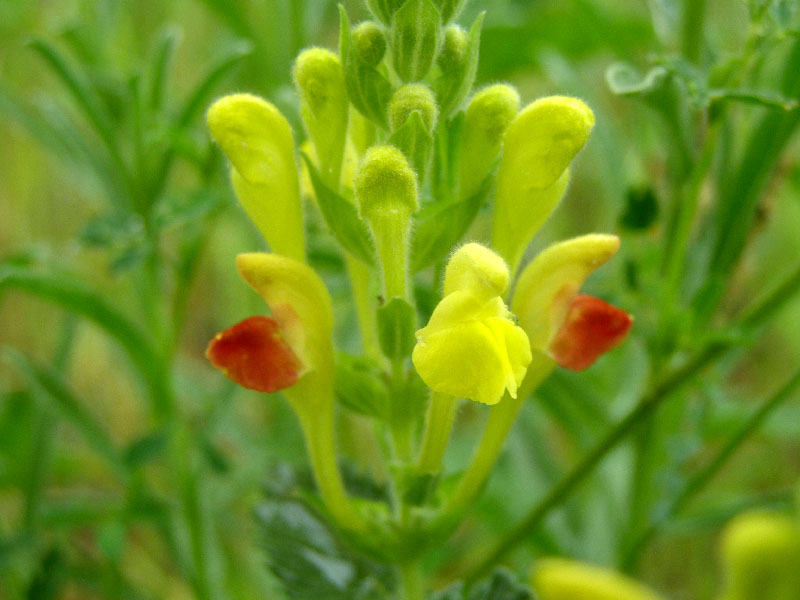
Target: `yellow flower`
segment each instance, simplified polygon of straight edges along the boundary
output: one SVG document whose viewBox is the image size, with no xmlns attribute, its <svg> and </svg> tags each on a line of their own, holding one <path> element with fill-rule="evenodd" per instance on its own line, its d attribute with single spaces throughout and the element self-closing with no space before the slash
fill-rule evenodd
<svg viewBox="0 0 800 600">
<path fill-rule="evenodd" d="M 540 600 L 660 600 L 660 596 L 643 585 L 629 578 L 610 570 L 570 560 L 558 558 L 537 561 L 532 574 L 532 586 Z"/>
<path fill-rule="evenodd" d="M 492 251 L 478 244 L 472 243 L 461 247 L 453 256 L 447 266 L 444 289 L 446 295 L 434 311 L 428 324 L 416 333 L 417 342 L 412 355 L 412 361 L 423 381 L 434 391 L 490 404 L 498 403 L 506 390 L 514 398 L 531 360 L 531 351 L 527 336 L 514 322 L 513 317 L 500 296 L 508 284 L 508 270 L 502 259 Z"/>
</svg>

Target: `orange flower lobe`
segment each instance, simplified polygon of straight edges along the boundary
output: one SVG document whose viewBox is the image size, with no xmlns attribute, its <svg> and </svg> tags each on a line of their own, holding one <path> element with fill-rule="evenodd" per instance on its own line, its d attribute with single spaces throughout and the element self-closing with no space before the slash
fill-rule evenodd
<svg viewBox="0 0 800 600">
<path fill-rule="evenodd" d="M 552 340 L 549 346 L 550 354 L 560 366 L 573 370 L 582 370 L 588 368 L 602 355 L 618 345 L 626 338 L 633 324 L 632 315 L 596 297 L 579 294 L 572 299 L 565 321 Z"/>
<path fill-rule="evenodd" d="M 210 362 L 230 379 L 246 388 L 263 392 L 272 393 L 294 385 L 303 373 L 303 364 L 283 338 L 279 325 L 275 319 L 263 316 L 252 316 L 219 333 L 211 340 L 206 351 L 206 355 Z"/>
</svg>

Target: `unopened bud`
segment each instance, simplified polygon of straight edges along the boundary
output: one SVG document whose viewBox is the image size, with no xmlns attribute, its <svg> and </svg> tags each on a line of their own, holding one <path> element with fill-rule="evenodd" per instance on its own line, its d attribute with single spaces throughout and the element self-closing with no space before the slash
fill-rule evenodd
<svg viewBox="0 0 800 600">
<path fill-rule="evenodd" d="M 389 114 L 390 124 L 393 131 L 397 130 L 406 122 L 413 112 L 419 113 L 427 131 L 431 132 L 435 125 L 438 115 L 438 111 L 433 94 L 424 84 L 408 84 L 399 88 L 394 95 L 389 106 Z"/>
<path fill-rule="evenodd" d="M 345 86 L 344 78 L 338 56 L 328 50 L 320 48 L 311 48 L 302 52 L 296 59 L 293 72 L 295 83 L 301 99 L 301 113 L 310 137 L 314 145 L 322 173 L 326 183 L 334 188 L 338 187 L 345 144 L 349 102 Z"/>
<path fill-rule="evenodd" d="M 468 45 L 468 35 L 462 28 L 455 24 L 451 24 L 445 28 L 443 42 L 437 59 L 437 63 L 443 72 L 449 72 L 461 68 L 466 58 Z"/>
<path fill-rule="evenodd" d="M 369 149 L 363 159 L 355 178 L 355 195 L 361 216 L 369 221 L 374 215 L 391 214 L 408 216 L 418 209 L 417 184 L 415 175 L 402 152 L 391 146 L 377 146 Z"/>
<path fill-rule="evenodd" d="M 371 67 L 375 67 L 380 63 L 384 56 L 386 51 L 386 40 L 382 31 L 379 25 L 373 21 L 364 21 L 354 28 L 352 32 L 353 48 L 355 53 L 362 62 Z"/>
<path fill-rule="evenodd" d="M 504 84 L 497 84 L 483 89 L 476 93 L 469 104 L 465 116 L 462 148 L 461 179 L 461 197 L 470 197 L 480 186 L 494 164 L 501 150 L 503 137 L 508 126 L 517 113 L 520 102 L 519 94 L 514 87 Z"/>
<path fill-rule="evenodd" d="M 391 146 L 376 146 L 368 150 L 356 175 L 354 191 L 360 215 L 370 226 L 382 267 L 384 279 L 384 292 L 387 300 L 395 297 L 406 298 L 406 279 L 410 221 L 411 215 L 418 207 L 416 176 L 401 151 Z"/>
</svg>

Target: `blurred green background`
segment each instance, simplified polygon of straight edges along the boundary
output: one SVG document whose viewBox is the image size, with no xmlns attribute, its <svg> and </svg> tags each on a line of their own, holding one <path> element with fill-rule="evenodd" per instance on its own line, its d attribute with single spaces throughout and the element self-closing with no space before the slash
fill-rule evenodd
<svg viewBox="0 0 800 600">
<path fill-rule="evenodd" d="M 42 364 L 54 365 L 83 409 L 79 415 L 20 370 L 13 359 L 0 362 L 0 598 L 281 598 L 268 572 L 252 512 L 275 461 L 304 462 L 300 433 L 284 402 L 231 386 L 203 359 L 204 347 L 216 331 L 264 308 L 233 269 L 236 253 L 262 249 L 263 243 L 234 201 L 221 157 L 209 141 L 202 114 L 214 97 L 237 90 L 263 95 L 282 109 L 302 137 L 289 73 L 295 53 L 309 45 L 337 46 L 338 22 L 335 3 L 324 0 L 0 1 L 0 260 L 17 264 L 47 264 L 81 277 L 145 329 L 153 326 L 141 306 L 150 222 L 119 217 L 127 199 L 113 162 L 95 149 L 108 145 L 33 39 L 57 49 L 103 106 L 124 162 L 153 179 L 170 147 L 169 168 L 154 209 L 159 251 L 169 267 L 191 266 L 183 288 L 173 279 L 160 279 L 162 294 L 184 307 L 185 323 L 175 341 L 176 421 L 181 425 L 177 443 L 164 443 L 165 426 L 148 408 L 140 385 L 119 350 L 99 328 L 28 293 L 0 287 L 0 343 Z M 470 0 L 460 22 L 465 25 L 486 8 L 478 84 L 507 81 L 517 85 L 524 102 L 549 94 L 579 95 L 593 107 L 598 123 L 573 172 L 573 182 L 563 204 L 534 242 L 534 250 L 553 240 L 593 231 L 617 232 L 622 236 L 623 252 L 589 284 L 589 289 L 636 315 L 632 338 L 585 373 L 554 374 L 526 407 L 482 501 L 454 538 L 427 561 L 437 586 L 456 577 L 584 452 L 605 428 L 631 408 L 659 365 L 651 360 L 659 288 L 654 268 L 672 195 L 669 137 L 654 110 L 611 91 L 604 76 L 610 64 L 624 60 L 646 71 L 656 57 L 679 52 L 678 2 L 627 0 Z M 746 506 L 790 506 L 800 470 L 800 404 L 796 395 L 747 441 L 706 489 L 646 547 L 634 573 L 672 599 L 711 598 L 720 585 L 715 552 L 720 526 Z M 794 299 L 757 338 L 747 338 L 677 401 L 661 408 L 649 427 L 662 430 L 652 456 L 645 512 L 653 515 L 752 410 L 755 401 L 774 391 L 797 367 L 800 354 L 800 303 Z M 558 552 L 609 566 L 617 564 L 632 522 L 630 474 L 652 431 L 645 431 L 610 456 L 579 491 L 512 555 L 510 564 L 523 575 L 535 556 Z M 712 323 L 723 323 L 800 263 L 800 145 L 796 135 L 769 174 L 743 254 Z M 776 32 L 752 17 L 753 3 L 735 0 L 709 0 L 703 30 L 703 61 L 709 70 L 738 55 L 763 32 L 754 82 L 766 87 L 777 77 L 772 67 L 797 31 Z M 354 346 L 348 294 L 340 263 L 323 236 L 311 256 L 332 287 L 342 347 Z M 485 415 L 479 405 L 463 409 L 448 460 L 454 469 L 468 460 Z M 746 128 L 770 108 L 733 104 L 725 118 Z M 160 90 L 152 85 L 164 40 L 174 40 L 174 59 Z M 122 478 L 98 450 L 108 446 L 131 466 Z M 700 193 L 699 223 L 714 200 L 714 181 L 706 181 Z M 176 446 L 193 467 L 188 481 L 170 465 Z M 340 443 L 358 454 L 357 428 L 344 427 Z M 481 216 L 469 236 L 487 239 L 488 215 Z M 345 1 L 352 22 L 367 16 L 363 5 Z M 173 521 L 172 505 L 194 528 Z M 731 148 L 739 142 L 738 125 L 731 134 Z M 703 259 L 690 250 L 687 266 Z"/>
</svg>

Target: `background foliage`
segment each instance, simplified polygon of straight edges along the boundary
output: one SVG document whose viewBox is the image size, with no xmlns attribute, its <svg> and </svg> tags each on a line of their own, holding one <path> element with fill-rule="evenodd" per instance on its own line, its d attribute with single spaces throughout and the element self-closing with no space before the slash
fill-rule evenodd
<svg viewBox="0 0 800 600">
<path fill-rule="evenodd" d="M 310 43 L 336 47 L 338 21 L 335 3 L 319 0 L 35 1 L 0 1 L 0 323 L 0 598 L 279 598 L 282 593 L 264 563 L 287 527 L 262 500 L 281 497 L 281 463 L 304 464 L 300 432 L 283 402 L 234 387 L 209 368 L 202 354 L 209 337 L 226 324 L 264 310 L 232 269 L 235 254 L 263 247 L 233 199 L 220 154 L 211 144 L 201 117 L 211 98 L 237 89 L 262 95 L 277 104 L 300 131 L 289 74 L 294 55 Z M 800 464 L 800 402 L 791 388 L 770 405 L 763 423 L 751 417 L 795 373 L 800 347 L 800 303 L 788 292 L 777 309 L 735 328 L 752 303 L 796 272 L 800 260 L 800 175 L 796 112 L 784 110 L 798 94 L 797 2 L 710 0 L 687 22 L 676 0 L 491 1 L 482 36 L 479 82 L 511 81 L 526 101 L 553 93 L 577 95 L 593 106 L 598 122 L 564 202 L 533 245 L 591 231 L 617 231 L 623 239 L 622 255 L 590 282 L 592 290 L 637 316 L 630 341 L 583 374 L 556 372 L 526 407 L 487 490 L 468 523 L 427 561 L 437 586 L 475 573 L 472 566 L 572 466 L 671 369 L 709 348 L 723 348 L 686 376 L 652 415 L 533 530 L 524 533 L 505 562 L 523 577 L 535 556 L 558 553 L 631 571 L 671 598 L 712 598 L 720 583 L 713 556 L 720 526 L 746 506 L 790 507 Z M 343 265 L 322 231 L 310 254 L 332 288 L 342 344 L 354 345 Z M 455 469 L 470 456 L 484 412 L 473 406 L 463 409 L 447 462 Z M 309 525 L 316 551 L 345 562 L 337 543 Z M 352 456 L 364 455 L 353 423 L 343 425 L 339 441 Z M 669 74 L 677 92 L 643 77 L 657 65 Z M 489 220 L 480 216 L 469 235 L 485 240 Z M 484 6 L 472 0 L 459 22 L 469 24 Z M 366 15 L 358 2 L 345 2 L 353 21 Z M 391 583 L 375 576 L 375 589 Z"/>
</svg>

